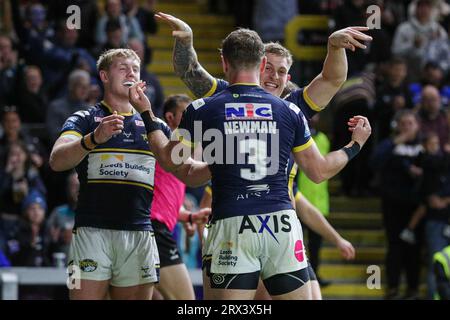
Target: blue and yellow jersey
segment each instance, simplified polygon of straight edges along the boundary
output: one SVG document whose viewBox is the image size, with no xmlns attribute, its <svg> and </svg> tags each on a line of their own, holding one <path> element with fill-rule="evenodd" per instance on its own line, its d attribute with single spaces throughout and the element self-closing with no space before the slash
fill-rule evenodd
<svg viewBox="0 0 450 320">
<path fill-rule="evenodd" d="M 310 120 L 314 115 L 323 110 L 323 108 L 316 105 L 308 95 L 306 88 L 302 88 L 292 92 L 282 99 L 291 102 L 297 105 L 301 110 L 306 118 Z M 208 97 L 218 93 L 228 87 L 229 83 L 222 79 L 214 78 L 213 85 L 209 91 L 204 97 Z"/>
<path fill-rule="evenodd" d="M 92 151 L 77 165 L 76 169 L 80 182 L 80 188 L 75 218 L 75 227 L 85 227 L 83 226 L 120 230 L 152 230 L 149 214 L 149 210 L 153 196 L 155 165 L 156 159 L 149 148 L 145 126 L 139 113 L 124 114 L 124 128 L 121 134 L 114 136 L 104 144 L 99 145 Z M 102 102 L 84 111 L 79 111 L 70 116 L 62 127 L 61 136 L 70 135 L 83 136 L 93 131 L 99 124 L 102 118 L 111 114 L 111 108 Z M 169 138 L 171 129 L 164 124 L 164 132 Z"/>
<path fill-rule="evenodd" d="M 296 200 L 301 196 L 301 194 L 298 190 L 297 183 L 297 179 L 296 179 L 298 171 L 298 166 L 296 163 L 291 153 L 291 155 L 290 160 L 289 160 L 287 168 L 288 178 L 288 187 L 289 193 L 292 198 Z M 210 196 L 212 196 L 212 188 L 211 181 L 208 181 L 207 185 L 205 186 L 204 191 L 206 193 Z"/>
<path fill-rule="evenodd" d="M 304 150 L 313 144 L 305 116 L 295 104 L 285 101 L 266 92 L 260 86 L 253 84 L 235 84 L 211 97 L 194 101 L 186 109 L 179 127 L 175 132 L 183 143 L 191 145 L 201 142 L 205 156 L 214 146 L 218 146 L 214 152 L 215 157 L 207 159 L 212 174 L 213 216 L 214 220 L 243 215 L 251 215 L 288 209 L 292 209 L 288 189 L 287 167 L 291 152 Z M 213 139 L 207 137 L 213 134 Z M 217 143 L 221 138 L 223 143 Z"/>
</svg>

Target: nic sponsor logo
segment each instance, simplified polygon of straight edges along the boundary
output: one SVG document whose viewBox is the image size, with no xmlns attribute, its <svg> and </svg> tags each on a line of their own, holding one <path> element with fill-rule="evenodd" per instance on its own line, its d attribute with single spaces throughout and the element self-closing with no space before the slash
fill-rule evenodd
<svg viewBox="0 0 450 320">
<path fill-rule="evenodd" d="M 225 103 L 225 116 L 226 120 L 234 120 L 249 119 L 256 120 L 254 119 L 268 120 L 272 120 L 272 109 L 270 104 L 250 103 Z"/>
</svg>

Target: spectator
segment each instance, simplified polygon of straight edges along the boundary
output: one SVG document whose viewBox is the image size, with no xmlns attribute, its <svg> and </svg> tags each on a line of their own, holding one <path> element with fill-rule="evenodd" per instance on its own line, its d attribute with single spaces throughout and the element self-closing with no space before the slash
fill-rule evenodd
<svg viewBox="0 0 450 320">
<path fill-rule="evenodd" d="M 420 268 L 421 228 L 416 228 L 416 237 L 418 241 L 414 244 L 409 244 L 401 240 L 399 236 L 406 227 L 413 213 L 418 207 L 420 203 L 420 187 L 422 176 L 422 169 L 416 165 L 423 149 L 419 139 L 419 123 L 415 114 L 410 110 L 401 110 L 395 114 L 396 131 L 392 137 L 381 142 L 376 148 L 371 162 L 374 169 L 378 171 L 381 177 L 380 192 L 382 201 L 383 219 L 388 244 L 386 258 L 387 288 L 386 299 L 395 299 L 400 298 L 399 292 L 400 276 L 403 270 L 406 271 L 407 287 L 405 298 L 416 298 L 418 294 Z"/>
<path fill-rule="evenodd" d="M 77 47 L 77 43 L 79 35 L 77 29 L 69 29 L 66 24 L 66 20 L 61 20 L 57 22 L 56 35 L 55 40 L 44 49 L 43 53 L 45 60 L 45 68 L 43 69 L 44 77 L 49 83 L 55 83 L 52 88 L 58 98 L 64 93 L 64 91 L 66 82 L 68 74 L 75 68 L 82 68 L 86 70 L 95 78 L 96 76 L 96 62 L 89 52 L 83 48 Z"/>
<path fill-rule="evenodd" d="M 0 167 L 5 167 L 6 156 L 8 148 L 11 144 L 21 142 L 25 144 L 27 149 L 30 154 L 32 165 L 36 168 L 41 168 L 46 160 L 47 156 L 44 148 L 37 137 L 31 136 L 22 129 L 21 120 L 16 108 L 14 106 L 4 107 L 2 111 L 1 122 L 4 129 L 4 134 L 0 139 Z"/>
<path fill-rule="evenodd" d="M 43 62 L 42 52 L 45 46 L 48 46 L 54 35 L 54 31 L 53 26 L 47 21 L 47 12 L 44 6 L 40 3 L 27 3 L 24 8 L 25 15 L 24 19 L 21 14 L 21 8 L 19 4 L 19 0 L 11 0 L 11 7 L 15 31 L 20 41 L 18 42 L 20 51 L 28 65 L 29 64 L 36 65 L 41 65 Z"/>
<path fill-rule="evenodd" d="M 381 24 L 388 33 L 391 40 L 394 36 L 397 26 L 402 22 L 406 20 L 406 13 L 407 9 L 406 9 L 404 1 L 392 0 L 379 0 L 374 2 L 381 7 Z"/>
<path fill-rule="evenodd" d="M 13 47 L 13 42 L 9 36 L 0 34 L 0 105 L 5 104 L 13 104 L 17 87 L 17 76 L 19 67 L 17 61 L 17 51 Z"/>
<path fill-rule="evenodd" d="M 437 38 L 439 39 L 434 39 L 430 42 L 428 47 L 426 51 L 425 62 L 433 62 L 437 64 L 444 73 L 444 74 L 448 75 L 450 72 L 450 41 L 449 39 L 441 38 Z M 450 22 L 449 24 L 449 31 L 450 29 Z"/>
<path fill-rule="evenodd" d="M 450 246 L 444 248 L 441 252 L 437 252 L 434 256 L 434 264 L 433 266 L 437 281 L 439 295 L 439 299 L 444 300 L 450 300 Z"/>
<path fill-rule="evenodd" d="M 156 34 L 158 29 L 158 25 L 154 16 L 154 6 L 155 0 L 146 0 L 142 6 L 138 3 L 143 1 L 129 0 L 122 0 L 123 12 L 130 18 L 136 18 L 140 25 L 141 29 L 146 35 L 151 34 Z"/>
<path fill-rule="evenodd" d="M 423 161 L 424 173 L 424 185 L 423 190 L 426 206 L 425 237 L 427 246 L 428 260 L 427 284 L 428 290 L 427 298 L 433 299 L 437 292 L 436 281 L 433 268 L 433 257 L 436 252 L 440 251 L 450 244 L 450 239 L 448 233 L 446 236 L 446 228 L 450 228 L 448 224 L 450 216 L 450 155 L 441 151 L 439 138 L 436 133 L 430 132 L 426 140 L 426 154 Z"/>
<path fill-rule="evenodd" d="M 364 72 L 361 75 L 349 78 L 335 96 L 332 101 L 333 119 L 333 132 L 332 149 L 337 149 L 346 144 L 351 134 L 346 128 L 348 120 L 353 114 L 357 114 L 372 118 L 372 110 L 375 103 L 375 87 L 374 82 L 375 76 L 371 73 Z M 369 139 L 356 158 L 351 161 L 342 171 L 340 175 L 343 192 L 348 196 L 366 196 L 370 191 L 371 171 L 369 167 L 368 162 L 372 148 L 372 139 Z"/>
<path fill-rule="evenodd" d="M 17 104 L 20 117 L 23 122 L 36 124 L 37 123 L 44 124 L 47 110 L 48 99 L 43 87 L 43 80 L 40 68 L 36 66 L 27 66 L 23 71 L 23 79 L 21 87 L 21 94 L 17 95 Z"/>
<path fill-rule="evenodd" d="M 153 50 L 149 46 L 148 41 L 145 40 L 149 34 L 156 34 L 158 30 L 158 25 L 156 20 L 154 16 L 154 8 L 155 0 L 148 0 L 144 1 L 143 5 L 139 5 L 138 0 L 122 0 L 123 10 L 126 15 L 131 18 L 133 17 L 137 19 L 141 28 L 145 35 L 143 42 L 147 44 L 144 46 L 145 50 L 145 58 L 146 64 L 151 63 Z"/>
<path fill-rule="evenodd" d="M 80 9 L 81 14 L 80 17 L 80 24 L 78 45 L 83 48 L 91 48 L 95 46 L 95 41 L 94 37 L 96 35 L 91 31 L 95 29 L 99 13 L 98 12 L 98 6 L 96 1 L 88 0 L 47 0 L 48 14 L 50 21 L 59 21 L 62 19 L 67 19 L 68 15 L 67 10 L 70 5 L 77 5 Z"/>
<path fill-rule="evenodd" d="M 47 114 L 46 125 L 51 144 L 53 144 L 59 134 L 61 128 L 67 118 L 73 113 L 81 109 L 88 109 L 87 99 L 89 94 L 90 82 L 90 76 L 88 72 L 79 69 L 71 72 L 68 81 L 68 86 L 69 90 L 68 94 L 58 99 L 51 102 Z"/>
<path fill-rule="evenodd" d="M 146 82 L 147 89 L 146 89 L 145 93 L 151 102 L 153 111 L 157 117 L 163 119 L 163 111 L 164 95 L 162 87 L 157 77 L 153 74 L 148 71 L 146 67 L 146 62 L 144 59 L 145 51 L 143 42 L 135 38 L 131 38 L 128 44 L 129 48 L 135 51 L 140 58 L 143 65 L 141 67 L 141 75 L 140 79 Z"/>
<path fill-rule="evenodd" d="M 432 18 L 433 0 L 415 0 L 416 4 L 414 15 L 411 15 L 408 21 L 404 22 L 398 26 L 393 40 L 392 49 L 393 54 L 401 56 L 407 61 L 410 79 L 410 80 L 415 81 L 419 78 L 421 69 L 424 62 L 426 50 L 431 40 L 443 39 L 447 39 L 447 32 Z"/>
<path fill-rule="evenodd" d="M 9 145 L 6 154 L 6 167 L 2 168 L 0 175 L 0 212 L 2 213 L 11 215 L 16 217 L 19 216 L 22 201 L 33 191 L 37 191 L 42 194 L 46 194 L 46 189 L 39 175 L 39 173 L 31 164 L 30 156 L 25 144 L 22 142 L 16 142 Z"/>
<path fill-rule="evenodd" d="M 445 144 L 449 143 L 449 132 L 450 128 L 447 120 L 447 116 L 445 112 L 442 108 L 441 100 L 439 92 L 433 85 L 428 85 L 423 88 L 422 93 L 421 104 L 419 108 L 420 123 L 420 127 L 423 134 L 427 134 L 431 132 L 435 132 L 439 137 L 441 148 L 442 150 L 444 148 Z"/>
<path fill-rule="evenodd" d="M 254 0 L 253 15 L 253 26 L 264 42 L 277 41 L 281 43 L 284 43 L 285 26 L 290 20 L 298 14 L 298 8 L 297 1 L 289 0 Z"/>
<path fill-rule="evenodd" d="M 66 193 L 67 191 L 67 203 L 55 208 L 50 215 L 47 222 L 47 229 L 49 230 L 51 239 L 50 244 L 51 252 L 60 252 L 65 253 L 66 257 L 69 255 L 70 242 L 72 238 L 72 230 L 74 225 L 75 209 L 77 203 L 79 188 L 79 182 L 77 172 L 72 172 L 67 178 Z"/>
<path fill-rule="evenodd" d="M 376 100 L 374 111 L 374 116 L 376 120 L 377 140 L 380 141 L 388 138 L 391 132 L 391 126 L 394 114 L 398 111 L 404 109 L 410 109 L 413 107 L 406 80 L 407 72 L 407 67 L 404 60 L 398 58 L 394 58 L 389 61 L 386 71 L 388 77 L 377 87 Z"/>
<path fill-rule="evenodd" d="M 96 30 L 96 41 L 98 45 L 102 45 L 106 43 L 107 39 L 106 30 L 106 25 L 109 19 L 118 19 L 120 23 L 121 27 L 123 31 L 122 38 L 122 43 L 127 43 L 129 38 L 135 37 L 139 39 L 140 41 L 144 41 L 145 39 L 138 21 L 135 17 L 128 17 L 122 13 L 122 6 L 120 0 L 106 0 L 105 7 L 105 14 L 98 20 Z"/>
<path fill-rule="evenodd" d="M 109 19 L 107 23 L 106 24 L 106 32 L 107 38 L 106 43 L 102 44 L 96 55 L 98 56 L 102 53 L 110 49 L 116 49 L 125 47 L 125 43 L 123 43 L 123 34 L 124 30 L 122 30 L 122 27 L 118 19 Z"/>
<path fill-rule="evenodd" d="M 42 194 L 38 192 L 33 191 L 24 198 L 21 206 L 23 217 L 19 220 L 17 232 L 14 240 L 9 241 L 9 253 L 13 266 L 33 266 L 38 267 L 50 265 L 50 260 L 48 257 L 48 239 L 45 227 L 45 214 L 47 209 L 46 202 Z"/>
<path fill-rule="evenodd" d="M 421 81 L 419 82 L 412 83 L 409 88 L 412 95 L 413 104 L 416 105 L 420 104 L 423 86 L 428 85 L 432 85 L 439 89 L 440 94 L 442 103 L 444 107 L 448 107 L 450 104 L 450 86 L 445 84 L 445 75 L 443 71 L 439 66 L 439 65 L 433 62 L 428 62 L 424 67 L 422 71 Z"/>
<path fill-rule="evenodd" d="M 32 192 L 23 200 L 22 207 L 22 214 L 21 218 L 18 222 L 16 232 L 13 238 L 8 241 L 9 249 L 9 255 L 13 266 L 40 267 L 51 266 L 51 261 L 49 258 L 50 254 L 48 248 L 48 234 L 45 225 L 45 215 L 47 208 L 45 198 L 38 192 Z M 20 290 L 19 299 L 31 300 L 42 299 L 50 299 L 52 295 L 47 288 L 39 287 L 26 287 Z"/>
</svg>

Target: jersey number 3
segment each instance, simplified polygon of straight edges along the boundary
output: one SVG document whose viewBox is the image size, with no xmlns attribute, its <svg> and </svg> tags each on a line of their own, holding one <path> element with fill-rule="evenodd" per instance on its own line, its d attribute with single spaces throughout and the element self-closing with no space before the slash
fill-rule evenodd
<svg viewBox="0 0 450 320">
<path fill-rule="evenodd" d="M 248 159 L 248 165 L 254 165 L 254 170 L 246 168 L 240 169 L 240 174 L 241 178 L 248 180 L 253 181 L 261 180 L 267 176 L 267 142 L 262 140 L 254 139 L 250 139 L 246 140 L 241 140 L 239 144 L 240 151 L 244 153 L 249 154 Z"/>
</svg>

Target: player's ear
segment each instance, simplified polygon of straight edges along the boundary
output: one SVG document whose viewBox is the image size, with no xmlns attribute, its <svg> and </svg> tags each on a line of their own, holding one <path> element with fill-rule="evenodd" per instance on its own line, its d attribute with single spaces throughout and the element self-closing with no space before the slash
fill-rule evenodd
<svg viewBox="0 0 450 320">
<path fill-rule="evenodd" d="M 289 73 L 287 76 L 287 81 L 290 81 L 291 80 L 291 76 Z"/>
<path fill-rule="evenodd" d="M 107 83 L 109 81 L 107 73 L 105 70 L 100 70 L 99 73 L 100 78 L 103 83 Z"/>
<path fill-rule="evenodd" d="M 268 57 L 264 56 L 261 61 L 260 68 L 260 74 L 262 74 L 265 70 L 265 69 L 267 62 L 267 58 Z"/>
<path fill-rule="evenodd" d="M 225 74 L 228 70 L 228 64 L 224 57 L 223 56 L 222 54 L 221 57 L 222 67 Z"/>
<path fill-rule="evenodd" d="M 174 119 L 174 114 L 171 112 L 166 112 L 164 115 L 164 117 L 167 123 L 169 123 L 173 121 Z"/>
</svg>

